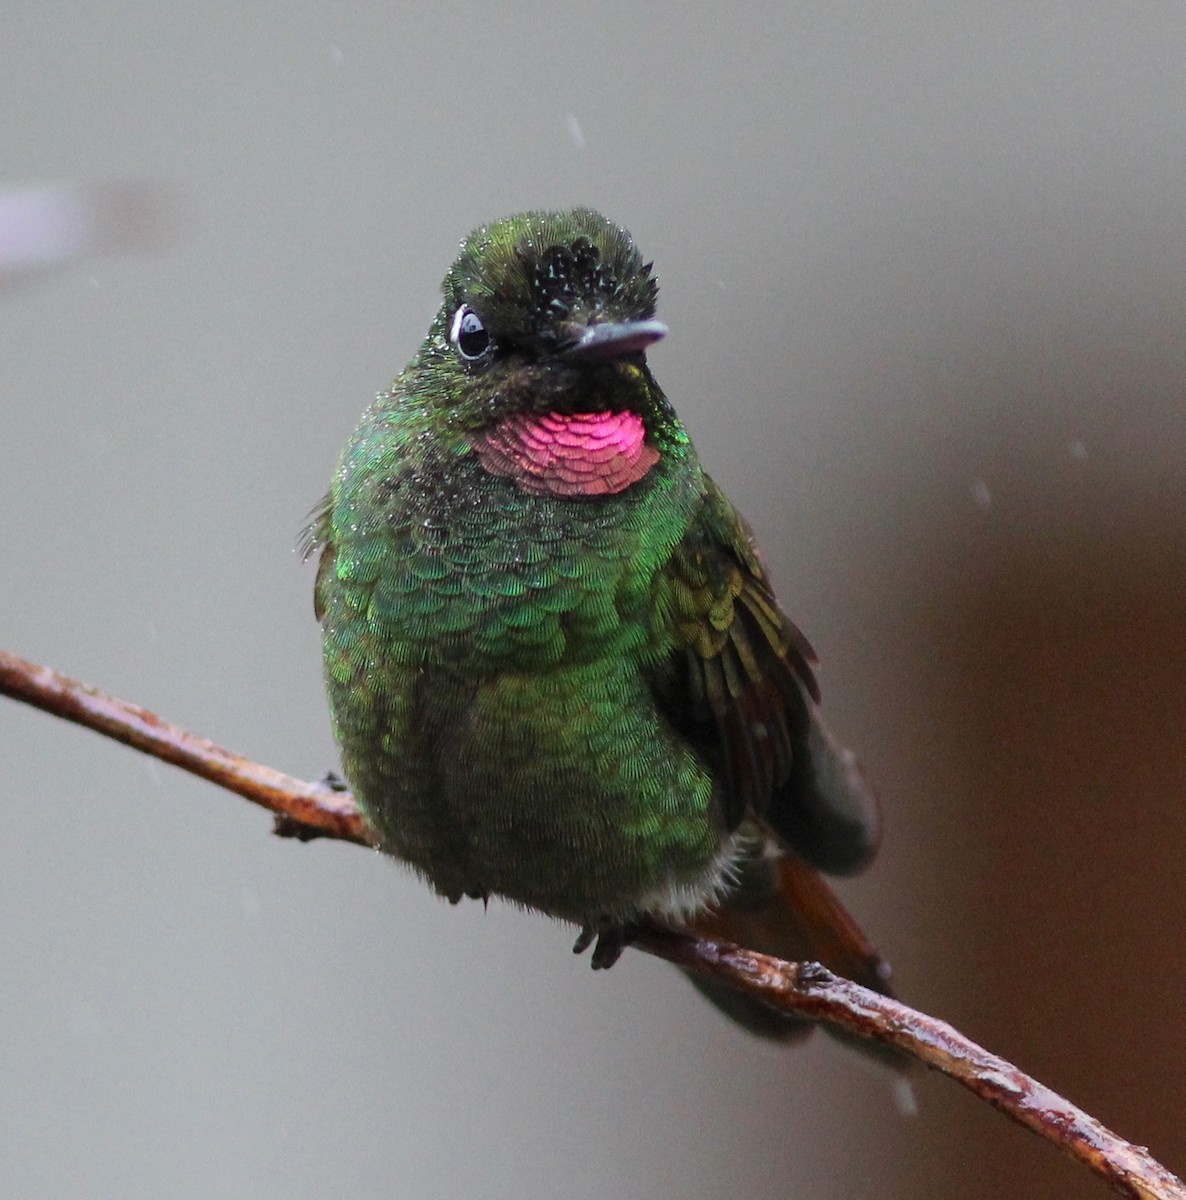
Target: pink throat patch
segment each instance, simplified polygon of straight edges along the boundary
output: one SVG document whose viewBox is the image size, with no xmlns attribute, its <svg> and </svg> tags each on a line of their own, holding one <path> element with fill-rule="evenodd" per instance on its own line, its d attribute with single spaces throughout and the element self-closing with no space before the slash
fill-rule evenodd
<svg viewBox="0 0 1186 1200">
<path fill-rule="evenodd" d="M 617 494 L 643 478 L 659 459 L 659 452 L 645 443 L 645 429 L 641 418 L 633 412 L 606 412 L 592 413 L 513 414 L 472 442 L 481 465 L 493 475 L 513 479 L 525 492 L 565 497 Z"/>
</svg>

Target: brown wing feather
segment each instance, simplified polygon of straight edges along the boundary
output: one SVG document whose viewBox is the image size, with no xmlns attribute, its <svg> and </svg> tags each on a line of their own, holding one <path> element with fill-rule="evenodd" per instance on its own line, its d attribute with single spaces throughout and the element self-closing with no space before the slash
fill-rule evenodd
<svg viewBox="0 0 1186 1200">
<path fill-rule="evenodd" d="M 706 912 L 689 924 L 690 931 L 715 939 L 728 941 L 790 961 L 819 961 L 833 971 L 857 983 L 889 995 L 889 967 L 819 873 L 796 855 L 788 854 L 774 863 L 776 898 L 760 906 L 728 905 Z"/>
<path fill-rule="evenodd" d="M 776 605 L 746 526 L 714 485 L 709 484 L 701 517 L 674 554 L 663 582 L 674 598 L 675 628 L 686 649 L 681 685 L 667 700 L 666 708 L 677 725 L 708 729 L 721 775 L 727 824 L 734 829 L 748 813 L 766 814 L 773 795 L 791 779 L 796 732 L 806 725 L 805 697 L 818 698 L 811 646 Z"/>
<path fill-rule="evenodd" d="M 811 645 L 777 605 L 747 526 L 718 489 L 708 481 L 701 510 L 672 557 L 659 585 L 665 590 L 654 610 L 671 616 L 671 627 L 684 651 L 656 683 L 656 696 L 673 723 L 706 749 L 719 776 L 726 824 L 735 829 L 749 814 L 762 819 L 786 843 L 818 868 L 843 873 L 858 870 L 870 860 L 878 842 L 879 821 L 876 803 L 853 758 L 829 733 L 818 710 L 819 694 Z"/>
<path fill-rule="evenodd" d="M 321 593 L 323 580 L 332 569 L 336 555 L 334 547 L 330 539 L 332 496 L 327 493 L 309 515 L 309 521 L 300 534 L 297 547 L 304 561 L 320 552 L 318 567 L 314 588 L 314 611 L 316 619 L 320 622 L 324 615 L 324 606 Z"/>
</svg>

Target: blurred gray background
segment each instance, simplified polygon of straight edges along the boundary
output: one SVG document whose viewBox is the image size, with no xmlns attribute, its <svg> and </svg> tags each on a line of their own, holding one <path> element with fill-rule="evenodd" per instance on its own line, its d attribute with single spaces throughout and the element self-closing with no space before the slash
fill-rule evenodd
<svg viewBox="0 0 1186 1200">
<path fill-rule="evenodd" d="M 1033 1072 L 1178 1170 L 1186 1171 L 1186 893 L 1179 865 L 1186 829 L 1186 9 L 1174 3 L 537 4 L 53 5 L 7 0 L 0 22 L 0 183 L 136 184 L 163 198 L 164 224 L 143 238 L 134 218 L 92 256 L 0 281 L 0 644 L 89 680 L 258 759 L 311 778 L 334 764 L 306 568 L 291 548 L 361 410 L 415 352 L 458 240 L 474 225 L 521 208 L 590 203 L 630 227 L 658 271 L 670 336 L 650 357 L 709 467 L 757 528 L 787 607 L 818 647 L 829 711 L 880 786 L 888 827 L 881 860 L 842 892 L 896 968 L 900 993 Z M 351 846 L 278 842 L 247 803 L 35 711 L 0 701 L 0 1194 L 16 1198 L 405 1197 L 1064 1197 L 1108 1194 L 1082 1170 L 938 1077 L 917 1078 L 918 1116 L 901 1115 L 887 1079 L 820 1036 L 795 1053 L 755 1044 L 725 1025 L 670 969 L 635 952 L 601 976 L 569 954 L 572 931 L 497 904 L 447 907 L 397 866 Z"/>
</svg>

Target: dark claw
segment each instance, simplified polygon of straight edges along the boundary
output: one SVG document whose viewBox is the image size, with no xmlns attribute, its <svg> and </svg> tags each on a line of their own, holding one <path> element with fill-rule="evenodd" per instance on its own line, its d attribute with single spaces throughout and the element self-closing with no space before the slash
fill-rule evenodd
<svg viewBox="0 0 1186 1200">
<path fill-rule="evenodd" d="M 273 832 L 276 836 L 307 842 L 330 835 L 323 830 L 306 825 L 298 819 L 283 813 L 279 813 L 274 816 Z M 350 789 L 345 780 L 339 775 L 331 770 L 326 772 L 317 782 L 318 786 L 335 793 L 348 793 Z"/>
<path fill-rule="evenodd" d="M 622 952 L 639 935 L 640 927 L 633 923 L 599 927 L 590 924 L 583 927 L 573 947 L 574 954 L 581 954 L 596 941 L 591 962 L 593 969 L 597 970 L 610 968 L 615 964 Z"/>
<path fill-rule="evenodd" d="M 598 937 L 597 944 L 593 951 L 591 962 L 592 968 L 596 970 L 607 969 L 613 966 L 620 956 L 626 944 L 626 939 L 621 929 L 604 930 Z"/>
<path fill-rule="evenodd" d="M 582 928 L 573 946 L 573 953 L 579 955 L 589 948 L 597 937 L 597 931 L 593 926 L 587 925 Z"/>
<path fill-rule="evenodd" d="M 275 814 L 273 820 L 273 832 L 277 837 L 292 839 L 305 843 L 328 835 L 322 830 L 313 828 L 286 814 Z"/>
</svg>

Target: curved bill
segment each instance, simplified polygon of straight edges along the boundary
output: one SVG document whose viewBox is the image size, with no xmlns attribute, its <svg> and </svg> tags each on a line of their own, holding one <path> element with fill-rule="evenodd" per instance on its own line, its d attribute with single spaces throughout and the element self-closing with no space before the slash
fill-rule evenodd
<svg viewBox="0 0 1186 1200">
<path fill-rule="evenodd" d="M 641 352 L 648 346 L 664 337 L 668 332 L 667 326 L 661 321 L 651 319 L 625 322 L 607 322 L 590 325 L 580 331 L 575 342 L 562 352 L 563 357 L 570 360 L 585 361 L 610 360 Z"/>
</svg>

